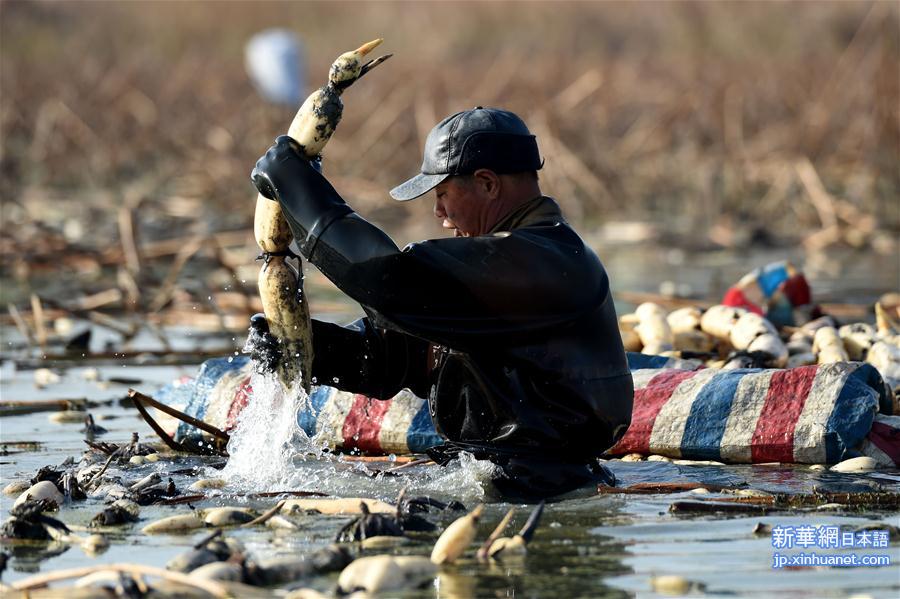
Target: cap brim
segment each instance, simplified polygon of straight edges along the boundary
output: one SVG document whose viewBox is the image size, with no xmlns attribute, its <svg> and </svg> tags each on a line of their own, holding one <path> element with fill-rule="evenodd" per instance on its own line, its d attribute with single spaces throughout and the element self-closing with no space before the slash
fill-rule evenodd
<svg viewBox="0 0 900 599">
<path fill-rule="evenodd" d="M 408 201 L 419 197 L 431 190 L 447 178 L 449 174 L 419 174 L 394 188 L 389 192 L 392 198 L 398 201 Z"/>
</svg>

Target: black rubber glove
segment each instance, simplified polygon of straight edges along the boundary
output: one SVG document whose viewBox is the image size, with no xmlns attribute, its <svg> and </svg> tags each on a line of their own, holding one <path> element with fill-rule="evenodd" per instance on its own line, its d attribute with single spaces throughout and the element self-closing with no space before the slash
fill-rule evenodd
<svg viewBox="0 0 900 599">
<path fill-rule="evenodd" d="M 321 158 L 310 161 L 300 155 L 298 144 L 287 135 L 277 137 L 275 142 L 259 160 L 251 173 L 251 181 L 261 194 L 271 200 L 279 201 L 284 209 L 289 224 L 303 256 L 309 259 L 320 236 L 335 220 L 353 212 L 331 185 L 321 174 Z"/>
</svg>

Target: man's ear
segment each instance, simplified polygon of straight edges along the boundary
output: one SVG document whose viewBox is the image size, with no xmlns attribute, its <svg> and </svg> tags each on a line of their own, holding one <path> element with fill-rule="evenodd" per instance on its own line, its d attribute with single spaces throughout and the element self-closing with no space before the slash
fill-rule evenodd
<svg viewBox="0 0 900 599">
<path fill-rule="evenodd" d="M 486 195 L 491 201 L 499 197 L 501 189 L 501 179 L 495 172 L 489 169 L 478 169 L 472 174 L 474 182 L 480 191 Z"/>
</svg>

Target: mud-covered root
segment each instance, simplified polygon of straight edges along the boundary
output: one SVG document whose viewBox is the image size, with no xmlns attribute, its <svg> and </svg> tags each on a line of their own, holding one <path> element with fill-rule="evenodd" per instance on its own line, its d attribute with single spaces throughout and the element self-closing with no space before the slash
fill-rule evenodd
<svg viewBox="0 0 900 599">
<path fill-rule="evenodd" d="M 360 515 L 355 518 L 341 528 L 333 539 L 337 542 L 346 542 L 363 541 L 371 537 L 383 537 L 387 536 L 402 537 L 404 533 L 398 521 L 397 514 L 376 514 L 370 513 L 366 502 L 360 502 Z"/>
<path fill-rule="evenodd" d="M 813 351 L 817 356 L 817 360 L 819 364 L 824 364 L 848 361 L 849 357 L 837 330 L 833 327 L 821 327 L 815 331 L 813 346 Z"/>
<path fill-rule="evenodd" d="M 515 508 L 511 508 L 507 512 L 476 553 L 476 557 L 481 561 L 487 560 L 489 553 L 489 549 L 496 540 L 499 539 L 511 521 L 515 513 Z"/>
<path fill-rule="evenodd" d="M 862 456 L 845 460 L 831 467 L 830 471 L 834 472 L 849 473 L 857 473 L 873 471 L 878 468 L 878 464 L 876 460 L 868 456 Z"/>
<path fill-rule="evenodd" d="M 152 487 L 162 482 L 162 477 L 157 473 L 155 472 L 148 475 L 129 486 L 129 490 L 136 492 Z"/>
<path fill-rule="evenodd" d="M 752 354 L 759 353 L 767 355 L 771 357 L 767 365 L 778 368 L 784 367 L 787 363 L 789 356 L 787 348 L 783 342 L 777 334 L 767 333 L 758 336 L 748 346 L 747 351 Z"/>
<path fill-rule="evenodd" d="M 256 519 L 257 514 L 252 510 L 248 508 L 238 507 L 216 507 L 206 510 L 204 513 L 203 521 L 209 526 L 237 526 L 251 522 Z"/>
<path fill-rule="evenodd" d="M 24 481 L 15 481 L 8 483 L 2 490 L 3 495 L 20 495 L 31 487 L 31 483 L 23 480 Z"/>
<path fill-rule="evenodd" d="M 671 312 L 665 317 L 673 334 L 675 334 L 692 331 L 701 331 L 701 326 L 702 310 L 696 307 L 682 307 Z"/>
<path fill-rule="evenodd" d="M 714 305 L 706 310 L 702 315 L 700 324 L 703 331 L 722 341 L 727 341 L 730 345 L 730 335 L 734 326 L 743 315 L 748 312 L 743 308 L 721 305 Z"/>
<path fill-rule="evenodd" d="M 545 505 L 543 501 L 534 509 L 526 522 L 518 533 L 511 538 L 498 536 L 506 526 L 507 517 L 501 523 L 491 536 L 496 538 L 489 538 L 479 551 L 477 556 L 481 559 L 487 558 L 497 560 L 519 556 L 524 556 L 527 552 L 527 545 L 531 540 L 538 525 Z M 506 515 L 509 517 L 512 511 Z"/>
<path fill-rule="evenodd" d="M 198 515 L 192 513 L 188 514 L 181 514 L 163 518 L 150 523 L 141 530 L 146 534 L 184 534 L 200 528 L 204 528 L 206 524 Z"/>
<path fill-rule="evenodd" d="M 775 327 L 769 320 L 753 312 L 744 312 L 734 322 L 729 335 L 729 340 L 732 347 L 753 357 L 751 366 L 772 367 L 781 368 L 787 364 L 789 353 L 787 347 L 781 339 Z"/>
<path fill-rule="evenodd" d="M 330 596 L 321 593 L 313 589 L 305 588 L 291 590 L 287 595 L 284 596 L 284 599 L 330 599 Z"/>
<path fill-rule="evenodd" d="M 483 512 L 483 505 L 480 504 L 470 513 L 457 519 L 447 527 L 435 544 L 430 558 L 433 563 L 439 565 L 453 562 L 463 554 L 475 538 L 478 522 Z"/>
<path fill-rule="evenodd" d="M 226 481 L 221 478 L 211 478 L 209 479 L 200 479 L 188 486 L 188 490 L 193 491 L 198 491 L 210 489 L 221 489 L 225 487 Z"/>
<path fill-rule="evenodd" d="M 56 510 L 56 504 L 52 499 L 44 498 L 37 500 L 27 500 L 14 506 L 10 511 L 10 517 L 0 527 L 0 537 L 7 539 L 42 541 L 54 539 L 63 534 L 68 534 L 70 531 L 64 523 L 46 515 L 45 512 Z"/>
<path fill-rule="evenodd" d="M 635 313 L 640 320 L 634 330 L 639 336 L 643 346 L 642 352 L 648 354 L 660 354 L 673 349 L 674 337 L 667 320 L 665 310 L 657 304 L 650 302 L 646 302 L 637 307 Z"/>
<path fill-rule="evenodd" d="M 27 501 L 39 501 L 45 499 L 51 500 L 58 507 L 64 504 L 64 496 L 52 482 L 44 480 L 36 483 L 23 492 L 16 500 L 13 507 L 19 506 Z"/>
<path fill-rule="evenodd" d="M 368 537 L 359 542 L 360 549 L 371 552 L 378 551 L 383 551 L 405 545 L 411 542 L 410 538 L 403 536 L 398 536 L 381 535 Z"/>
<path fill-rule="evenodd" d="M 324 574 L 343 570 L 354 560 L 355 554 L 346 546 L 330 545 L 307 555 L 276 558 L 257 564 L 256 573 L 257 583 L 266 586 L 272 586 L 285 584 L 307 579 Z"/>
<path fill-rule="evenodd" d="M 337 594 L 346 595 L 359 591 L 371 593 L 381 593 L 425 586 L 433 580 L 437 573 L 437 565 L 427 558 L 420 556 L 401 556 L 377 555 L 357 559 L 344 569 L 339 576 Z"/>
<path fill-rule="evenodd" d="M 682 596 L 691 593 L 703 593 L 705 587 L 703 584 L 690 581 L 682 576 L 674 575 L 651 576 L 650 583 L 652 590 L 659 594 L 663 595 Z"/>
<path fill-rule="evenodd" d="M 894 335 L 900 333 L 900 295 L 896 294 L 886 294 L 875 303 L 876 326 L 878 333 L 882 335 Z"/>
<path fill-rule="evenodd" d="M 313 349 L 309 319 L 309 306 L 302 294 L 301 276 L 288 264 L 284 256 L 271 256 L 260 272 L 258 282 L 261 301 L 266 309 L 266 319 L 269 332 L 278 346 L 272 348 L 272 356 L 268 363 L 258 363 L 258 367 L 274 370 L 285 389 L 290 390 L 302 377 L 302 373 L 310 373 L 313 356 Z M 302 384 L 308 393 L 311 387 L 309 382 L 303 378 Z"/>
<path fill-rule="evenodd" d="M 191 571 L 189 576 L 196 579 L 227 582 L 244 582 L 244 577 L 245 573 L 244 568 L 241 563 L 217 561 L 205 564 Z"/>
<path fill-rule="evenodd" d="M 855 323 L 842 326 L 837 330 L 850 360 L 857 361 L 865 360 L 869 350 L 877 340 L 877 335 L 875 327 L 867 323 Z"/>
<path fill-rule="evenodd" d="M 226 587 L 213 581 L 201 579 L 195 579 L 183 574 L 141 564 L 118 563 L 54 571 L 40 574 L 12 583 L 11 588 L 15 591 L 30 591 L 44 587 L 50 583 L 77 578 L 83 578 L 99 572 L 106 572 L 123 573 L 132 579 L 139 580 L 143 576 L 150 576 L 160 578 L 168 582 L 199 588 L 214 597 L 219 598 L 231 597 L 231 594 Z M 145 595 L 150 589 L 147 584 L 141 580 Z M 46 596 L 60 596 L 59 590 L 54 590 Z M 94 584 L 98 581 L 91 581 L 90 584 Z"/>
<path fill-rule="evenodd" d="M 166 569 L 181 572 L 188 573 L 204 565 L 215 562 L 232 560 L 233 557 L 241 556 L 246 552 L 242 543 L 236 539 L 223 536 L 221 528 L 197 542 L 192 549 L 173 558 L 166 565 Z"/>
<path fill-rule="evenodd" d="M 118 499 L 111 504 L 92 518 L 89 527 L 97 527 L 114 526 L 134 522 L 138 520 L 140 513 L 140 506 L 133 501 L 126 499 Z"/>
<path fill-rule="evenodd" d="M 99 534 L 91 534 L 81 540 L 81 546 L 87 556 L 92 557 L 97 556 L 105 552 L 110 546 L 109 541 L 105 535 Z"/>
<path fill-rule="evenodd" d="M 396 506 L 376 499 L 358 498 L 289 499 L 285 501 L 281 509 L 282 514 L 289 515 L 298 512 L 315 511 L 327 515 L 338 515 L 361 514 L 360 504 L 365 503 L 369 513 L 396 514 Z"/>
</svg>

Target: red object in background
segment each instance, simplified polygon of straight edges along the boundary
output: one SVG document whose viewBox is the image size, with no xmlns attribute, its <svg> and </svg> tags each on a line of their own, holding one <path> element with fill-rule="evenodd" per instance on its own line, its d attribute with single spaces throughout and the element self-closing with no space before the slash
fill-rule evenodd
<svg viewBox="0 0 900 599">
<path fill-rule="evenodd" d="M 780 287 L 781 291 L 794 307 L 806 305 L 812 303 L 811 290 L 808 283 L 803 274 L 798 273 L 790 277 L 782 283 Z"/>
<path fill-rule="evenodd" d="M 744 308 L 760 315 L 764 315 L 761 307 L 749 301 L 743 292 L 739 289 L 735 287 L 731 287 L 726 292 L 721 303 L 727 306 Z"/>
<path fill-rule="evenodd" d="M 230 406 L 226 419 L 225 431 L 230 433 L 236 426 L 238 417 L 242 410 L 247 406 L 252 395 L 252 387 L 250 383 L 251 378 L 247 377 L 240 385 L 235 393 L 234 398 Z"/>
</svg>

